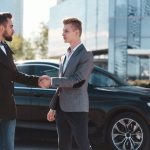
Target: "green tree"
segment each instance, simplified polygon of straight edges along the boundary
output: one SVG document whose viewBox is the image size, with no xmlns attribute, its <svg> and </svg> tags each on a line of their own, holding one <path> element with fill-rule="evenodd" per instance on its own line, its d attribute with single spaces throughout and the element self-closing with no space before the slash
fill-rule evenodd
<svg viewBox="0 0 150 150">
<path fill-rule="evenodd" d="M 23 45 L 24 41 L 23 37 L 19 35 L 15 35 L 13 38 L 12 42 L 8 43 L 10 47 L 13 51 L 15 55 L 14 56 L 15 61 L 16 60 L 24 58 L 23 57 Z"/>
<path fill-rule="evenodd" d="M 33 44 L 32 44 L 30 39 L 27 40 L 22 37 L 23 36 L 18 35 L 14 35 L 12 42 L 8 43 L 10 47 L 13 51 L 15 55 L 14 54 L 14 58 L 16 61 L 19 60 L 34 59 L 35 57 L 35 51 L 33 47 Z"/>
<path fill-rule="evenodd" d="M 24 39 L 22 36 L 18 35 L 14 35 L 13 40 L 13 41 L 9 43 L 10 46 L 14 53 L 15 53 L 14 58 L 15 60 L 28 59 L 35 59 L 36 57 L 44 59 L 44 58 L 48 58 L 47 54 L 48 52 L 48 26 L 46 24 L 42 23 L 41 22 L 39 32 L 38 34 L 33 40 L 29 39 Z"/>
<path fill-rule="evenodd" d="M 35 47 L 34 48 L 37 52 L 40 57 L 41 58 L 45 59 L 43 58 L 49 58 L 47 57 L 48 49 L 48 26 L 46 24 L 42 23 L 40 25 L 40 30 L 38 35 L 35 39 L 34 41 L 34 45 Z"/>
<path fill-rule="evenodd" d="M 24 56 L 25 61 L 26 60 L 35 59 L 36 55 L 35 53 L 35 49 L 34 49 L 30 39 L 26 40 L 24 40 L 23 50 Z"/>
</svg>

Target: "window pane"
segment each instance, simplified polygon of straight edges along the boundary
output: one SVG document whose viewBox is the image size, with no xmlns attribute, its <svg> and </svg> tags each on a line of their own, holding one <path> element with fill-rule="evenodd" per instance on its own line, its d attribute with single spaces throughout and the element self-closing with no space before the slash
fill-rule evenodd
<svg viewBox="0 0 150 150">
<path fill-rule="evenodd" d="M 119 75 L 122 79 L 126 79 L 126 74 L 127 70 L 126 72 L 127 67 L 126 69 L 127 61 L 127 42 L 126 40 L 128 39 L 124 38 L 116 38 L 115 49 L 115 58 L 114 63 L 115 61 L 114 66 L 114 72 L 118 77 Z"/>
<path fill-rule="evenodd" d="M 127 68 L 128 80 L 132 80 L 139 79 L 140 69 L 140 60 L 138 56 L 128 56 L 128 61 L 127 65 L 128 63 Z M 130 69 L 133 68 L 135 69 Z"/>
<path fill-rule="evenodd" d="M 150 38 L 142 38 L 141 41 L 141 48 L 148 51 L 149 53 L 150 47 Z"/>
<path fill-rule="evenodd" d="M 116 31 L 115 36 L 118 37 L 125 37 L 126 39 L 127 35 L 127 20 L 124 18 L 116 18 L 115 22 L 116 20 L 115 25 L 115 33 Z"/>
<path fill-rule="evenodd" d="M 140 79 L 149 79 L 149 75 L 150 77 L 149 72 L 149 61 L 148 57 L 141 57 L 141 61 L 140 72 Z"/>
<path fill-rule="evenodd" d="M 127 1 L 125 0 L 116 0 L 116 17 L 122 18 L 125 17 L 126 19 L 127 13 Z"/>
<path fill-rule="evenodd" d="M 17 66 L 18 71 L 21 72 L 28 74 L 30 74 L 30 73 L 29 69 L 30 71 L 29 66 L 25 66 L 19 65 L 21 66 Z"/>
<path fill-rule="evenodd" d="M 46 75 L 53 77 L 57 77 L 58 75 L 58 69 L 54 67 L 50 66 L 36 65 L 37 66 L 33 66 L 34 74 L 39 75 L 37 76 Z"/>
<path fill-rule="evenodd" d="M 148 0 L 142 0 L 142 17 L 150 17 L 150 1 Z"/>
<path fill-rule="evenodd" d="M 144 38 L 148 37 L 149 39 L 150 37 L 150 32 L 149 27 L 150 29 L 150 18 L 148 17 L 143 17 L 141 21 L 142 21 L 141 32 L 141 36 Z"/>
<path fill-rule="evenodd" d="M 30 66 L 28 66 L 18 65 L 17 67 L 18 71 L 26 74 L 31 75 L 30 69 L 31 70 Z M 15 82 L 15 84 L 14 82 L 15 87 L 27 87 L 27 85 Z"/>
<path fill-rule="evenodd" d="M 89 82 L 89 84 L 100 87 L 108 87 L 117 86 L 117 83 L 112 79 L 98 71 L 94 70 L 91 74 Z"/>
</svg>

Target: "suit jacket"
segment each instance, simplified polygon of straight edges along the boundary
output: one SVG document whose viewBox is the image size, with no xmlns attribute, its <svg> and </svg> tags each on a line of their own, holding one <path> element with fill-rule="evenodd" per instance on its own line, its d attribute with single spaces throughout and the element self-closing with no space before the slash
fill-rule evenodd
<svg viewBox="0 0 150 150">
<path fill-rule="evenodd" d="M 65 56 L 64 55 L 61 59 L 59 71 L 59 77 L 53 77 L 52 80 L 52 86 L 54 87 L 58 87 L 58 88 L 53 98 L 50 103 L 50 108 L 54 109 L 56 105 L 56 101 L 58 101 L 58 97 L 59 99 L 59 104 L 61 109 L 66 112 L 88 112 L 89 110 L 89 100 L 87 90 L 88 84 L 88 80 L 91 72 L 93 68 L 93 56 L 91 52 L 87 52 L 87 51 L 83 44 L 81 44 L 75 51 L 72 55 L 68 63 L 64 73 L 63 72 L 63 65 L 65 60 Z"/>
<path fill-rule="evenodd" d="M 34 76 L 29 76 L 20 72 L 18 72 L 14 63 L 12 55 L 13 53 L 7 44 L 5 42 L 5 47 L 7 55 L 5 55 L 3 51 L 0 48 L 0 119 L 14 119 L 16 116 L 16 108 L 14 98 L 14 81 L 26 84 L 37 86 L 38 84 L 38 77 Z"/>
</svg>

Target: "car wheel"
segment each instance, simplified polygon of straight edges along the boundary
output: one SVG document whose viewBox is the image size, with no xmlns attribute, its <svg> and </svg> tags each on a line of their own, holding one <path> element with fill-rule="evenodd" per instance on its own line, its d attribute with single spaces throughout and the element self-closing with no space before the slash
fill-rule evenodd
<svg viewBox="0 0 150 150">
<path fill-rule="evenodd" d="M 119 115 L 116 116 L 111 122 L 109 126 L 108 133 L 108 139 L 111 145 L 112 149 L 117 150 L 146 150 L 150 149 L 149 144 L 150 135 L 149 133 L 149 129 L 144 120 L 139 116 L 135 113 L 131 113 L 133 112 L 129 113 L 123 113 Z"/>
</svg>

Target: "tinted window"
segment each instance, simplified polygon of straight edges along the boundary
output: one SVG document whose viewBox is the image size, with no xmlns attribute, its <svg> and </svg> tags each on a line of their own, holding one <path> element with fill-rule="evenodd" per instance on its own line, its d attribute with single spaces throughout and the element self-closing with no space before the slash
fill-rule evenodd
<svg viewBox="0 0 150 150">
<path fill-rule="evenodd" d="M 17 66 L 18 71 L 21 72 L 28 74 L 30 74 L 30 66 L 26 66 L 20 65 L 21 66 Z"/>
<path fill-rule="evenodd" d="M 55 66 L 45 65 L 39 65 L 37 64 L 33 65 L 29 64 L 26 64 L 22 65 L 18 65 L 17 67 L 18 71 L 31 75 L 38 75 L 36 76 L 47 75 L 53 77 L 57 77 L 58 75 L 58 70 Z M 26 85 L 18 83 L 15 83 L 15 86 L 26 86 Z"/>
<path fill-rule="evenodd" d="M 94 71 L 92 72 L 90 77 L 89 84 L 91 84 L 95 86 L 102 87 L 111 87 L 119 85 L 112 79 L 108 76 L 104 74 L 103 75 L 100 71 L 96 70 L 92 70 Z"/>
<path fill-rule="evenodd" d="M 34 74 L 39 76 L 43 75 L 47 75 L 53 77 L 57 77 L 58 75 L 58 69 L 53 66 L 50 66 L 46 65 L 48 66 L 44 65 L 35 65 L 34 67 L 33 65 Z"/>
<path fill-rule="evenodd" d="M 23 73 L 31 75 L 31 67 L 26 65 L 25 66 L 23 65 L 17 65 L 17 67 L 18 71 Z M 27 87 L 27 85 L 15 82 L 15 86 L 20 87 Z"/>
</svg>

